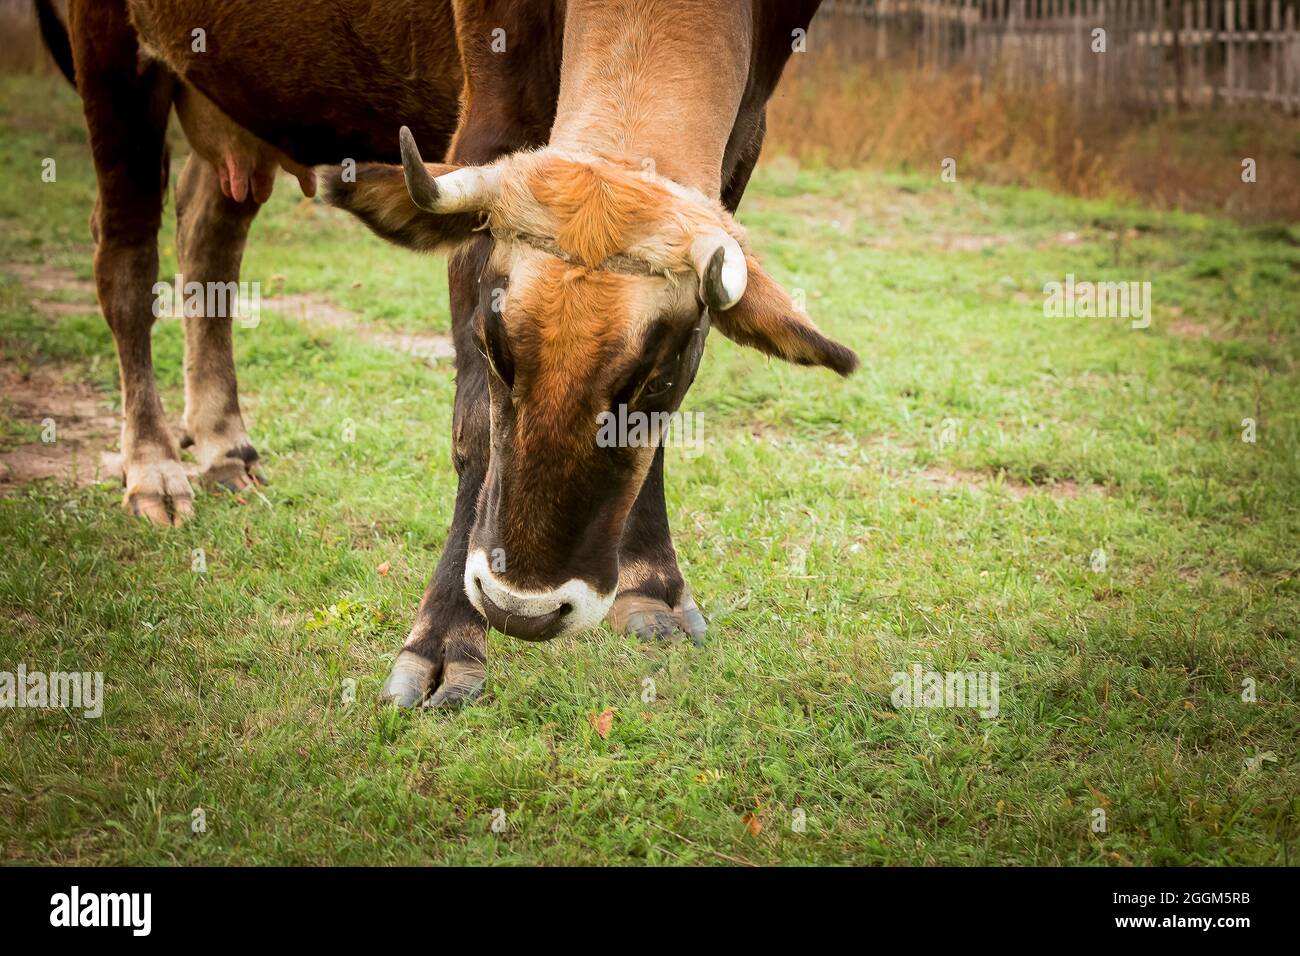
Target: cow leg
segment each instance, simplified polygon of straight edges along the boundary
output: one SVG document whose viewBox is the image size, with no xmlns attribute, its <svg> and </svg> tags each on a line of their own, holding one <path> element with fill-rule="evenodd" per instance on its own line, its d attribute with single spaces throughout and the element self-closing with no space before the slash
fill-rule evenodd
<svg viewBox="0 0 1300 956">
<path fill-rule="evenodd" d="M 471 702 L 481 694 L 486 680 L 486 622 L 468 600 L 463 583 L 466 555 L 478 494 L 486 471 L 476 464 L 461 469 L 453 523 L 440 560 L 424 592 L 411 631 L 399 653 L 381 694 L 385 701 L 402 707 L 429 706 L 454 706 Z"/>
<path fill-rule="evenodd" d="M 664 452 L 662 447 L 657 450 L 654 461 L 628 518 L 620 548 L 618 594 L 606 617 L 614 629 L 647 640 L 676 640 L 688 635 L 696 644 L 702 643 L 707 624 L 695 604 L 679 568 L 667 518 L 663 478 Z"/>
<path fill-rule="evenodd" d="M 453 519 L 440 561 L 425 590 L 414 623 L 381 694 L 385 701 L 401 706 L 455 706 L 471 702 L 481 694 L 486 680 L 487 623 L 470 602 L 464 590 L 464 574 L 470 535 L 474 523 L 478 496 L 488 469 L 490 453 L 489 402 L 485 363 L 472 338 L 472 316 L 477 303 L 477 281 L 491 241 L 481 239 L 470 252 L 453 257 L 449 268 L 451 316 L 466 318 L 455 322 L 457 386 L 453 417 L 453 458 L 459 481 Z"/>
<path fill-rule="evenodd" d="M 226 303 L 218 315 L 188 315 L 184 318 L 185 340 L 185 401 L 183 445 L 192 447 L 204 484 L 238 491 L 261 479 L 256 467 L 259 457 L 249 441 L 240 410 L 232 347 L 232 315 L 235 297 L 227 294 L 212 300 Z M 200 282 L 206 290 L 215 282 L 230 290 L 236 289 L 248 230 L 260 206 L 251 197 L 239 203 L 223 194 L 217 169 L 196 153 L 190 153 L 176 187 L 177 247 L 180 272 L 185 283 Z"/>
<path fill-rule="evenodd" d="M 123 413 L 121 444 L 126 509 L 161 525 L 181 524 L 192 512 L 192 490 L 181 465 L 177 445 L 167 426 L 154 378 L 150 331 L 155 320 L 153 287 L 158 275 L 157 242 L 167 178 L 166 128 L 172 102 L 173 80 L 159 65 L 142 61 L 122 3 L 77 3 L 69 6 L 70 28 L 78 84 L 83 102 L 99 190 L 90 226 L 95 240 L 94 273 L 101 308 L 115 340 L 119 363 Z"/>
</svg>

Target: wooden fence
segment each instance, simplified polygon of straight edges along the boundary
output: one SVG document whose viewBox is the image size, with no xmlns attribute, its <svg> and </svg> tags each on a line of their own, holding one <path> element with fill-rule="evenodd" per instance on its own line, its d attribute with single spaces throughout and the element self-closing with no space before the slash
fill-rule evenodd
<svg viewBox="0 0 1300 956">
<path fill-rule="evenodd" d="M 825 0 L 814 26 L 813 44 L 828 41 L 854 58 L 913 58 L 919 67 L 935 71 L 970 62 L 987 74 L 996 71 L 1023 88 L 1047 82 L 1074 89 L 1078 97 L 1101 105 L 1140 102 L 1159 108 L 1214 105 L 1254 108 L 1265 104 L 1300 114 L 1300 0 Z M 50 69 L 37 37 L 31 0 L 0 0 L 0 68 Z M 1104 52 L 1095 49 L 1104 38 Z"/>
<path fill-rule="evenodd" d="M 1251 107 L 1267 104 L 1294 114 L 1300 112 L 1300 27 L 1297 23 L 1300 0 L 825 0 L 814 27 L 820 36 L 836 36 L 836 45 L 852 44 L 851 55 L 882 58 L 913 57 L 920 68 L 939 71 L 967 61 L 986 73 L 996 71 L 1023 88 L 1047 82 L 1074 89 L 1079 97 L 1101 104 L 1140 101 L 1161 109 L 1217 104 Z"/>
</svg>

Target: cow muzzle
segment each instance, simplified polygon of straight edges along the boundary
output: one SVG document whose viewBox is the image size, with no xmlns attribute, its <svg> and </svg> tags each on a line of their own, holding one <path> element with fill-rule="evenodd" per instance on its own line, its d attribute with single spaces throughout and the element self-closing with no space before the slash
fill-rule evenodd
<svg viewBox="0 0 1300 956">
<path fill-rule="evenodd" d="M 464 584 L 465 591 L 472 604 L 487 620 L 490 626 L 507 635 L 530 641 L 543 641 L 588 629 L 600 623 L 612 604 L 615 594 L 602 595 L 583 580 L 574 578 L 555 588 L 540 590 L 526 590 L 508 583 L 492 570 L 484 549 L 473 549 L 467 556 Z"/>
</svg>

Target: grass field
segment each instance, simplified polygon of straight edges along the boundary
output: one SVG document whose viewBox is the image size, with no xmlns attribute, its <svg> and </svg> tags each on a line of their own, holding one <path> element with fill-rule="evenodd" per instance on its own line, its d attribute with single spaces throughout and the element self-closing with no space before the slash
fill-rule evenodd
<svg viewBox="0 0 1300 956">
<path fill-rule="evenodd" d="M 805 292 L 812 317 L 864 358 L 852 380 L 767 361 L 714 335 L 686 408 L 705 415 L 703 455 L 668 455 L 669 512 L 684 569 L 711 627 L 704 647 L 646 645 L 605 630 L 539 646 L 492 634 L 487 694 L 465 711 L 402 713 L 374 703 L 446 535 L 456 482 L 450 461 L 451 367 L 391 351 L 363 332 L 284 318 L 265 305 L 260 326 L 235 333 L 246 419 L 273 482 L 262 496 L 200 495 L 196 521 L 165 531 L 126 516 L 115 484 L 29 483 L 0 501 L 0 669 L 103 671 L 106 697 L 102 719 L 56 710 L 0 710 L 0 860 L 72 863 L 470 863 L 1295 864 L 1300 854 L 1298 651 L 1300 628 L 1300 235 L 1208 219 L 920 176 L 811 171 L 773 158 L 758 172 L 740 212 L 771 272 Z M 0 79 L 0 357 L 7 382 L 45 375 L 118 403 L 111 337 L 81 285 L 39 294 L 30 276 L 57 266 L 90 278 L 88 227 L 94 184 L 76 98 L 55 79 Z M 365 328 L 428 334 L 447 331 L 445 263 L 386 247 L 341 214 L 301 200 L 285 180 L 255 226 L 243 276 L 269 291 L 316 295 L 364 315 Z M 1044 318 L 1043 284 L 1070 274 L 1083 281 L 1151 281 L 1155 314 L 1145 330 L 1121 318 Z M 1000 713 L 892 707 L 891 674 L 912 668 L 998 673 Z M 157 366 L 169 415 L 182 410 L 180 324 L 165 320 L 155 330 Z M 0 451 L 38 440 L 40 411 L 10 403 L 0 406 Z M 41 183 L 42 158 L 57 158 L 58 182 Z M 176 271 L 169 221 L 162 274 Z M 615 708 L 604 739 L 591 718 Z"/>
</svg>

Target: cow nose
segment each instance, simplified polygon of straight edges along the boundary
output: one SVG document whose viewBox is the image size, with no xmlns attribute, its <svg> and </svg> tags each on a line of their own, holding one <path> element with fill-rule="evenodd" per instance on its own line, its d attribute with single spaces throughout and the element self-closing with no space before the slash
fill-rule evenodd
<svg viewBox="0 0 1300 956">
<path fill-rule="evenodd" d="M 490 626 L 505 634 L 530 641 L 542 641 L 598 624 L 608 610 L 614 595 L 600 595 L 582 580 L 573 579 L 558 587 L 535 591 L 514 586 L 492 571 L 482 550 L 476 549 L 468 554 L 464 579 L 465 591 L 472 604 L 487 620 Z"/>
<path fill-rule="evenodd" d="M 564 628 L 564 620 L 572 610 L 571 603 L 537 595 L 522 595 L 503 588 L 495 582 L 475 576 L 472 583 L 478 593 L 480 609 L 492 627 L 511 636 L 532 641 L 542 641 L 558 635 Z"/>
</svg>

